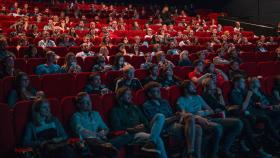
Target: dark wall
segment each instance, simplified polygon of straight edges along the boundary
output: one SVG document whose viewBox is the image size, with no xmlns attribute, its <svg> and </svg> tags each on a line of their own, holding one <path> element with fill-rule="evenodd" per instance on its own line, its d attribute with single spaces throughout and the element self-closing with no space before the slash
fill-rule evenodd
<svg viewBox="0 0 280 158">
<path fill-rule="evenodd" d="M 196 5 L 197 7 L 210 8 L 219 11 L 224 11 L 228 12 L 231 16 L 239 17 L 247 21 L 265 24 L 269 24 L 275 26 L 280 20 L 280 0 L 195 0 Z"/>
</svg>

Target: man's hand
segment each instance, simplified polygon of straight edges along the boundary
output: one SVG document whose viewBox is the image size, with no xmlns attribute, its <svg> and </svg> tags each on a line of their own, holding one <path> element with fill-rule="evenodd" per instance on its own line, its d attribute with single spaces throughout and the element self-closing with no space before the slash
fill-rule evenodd
<svg viewBox="0 0 280 158">
<path fill-rule="evenodd" d="M 204 127 L 208 126 L 209 125 L 209 121 L 205 118 L 198 116 L 196 116 L 195 119 L 198 124 Z"/>
</svg>

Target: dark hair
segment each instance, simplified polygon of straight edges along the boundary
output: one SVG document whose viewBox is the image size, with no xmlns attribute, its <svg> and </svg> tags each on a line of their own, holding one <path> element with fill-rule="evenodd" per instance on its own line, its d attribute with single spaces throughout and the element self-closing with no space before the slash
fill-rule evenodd
<svg viewBox="0 0 280 158">
<path fill-rule="evenodd" d="M 96 57 L 98 58 L 94 58 L 97 64 L 100 64 L 100 61 L 102 61 L 106 62 L 106 60 L 104 56 L 100 55 L 98 56 Z"/>
<path fill-rule="evenodd" d="M 230 63 L 230 65 L 232 65 L 237 62 L 239 65 L 240 63 L 240 61 L 236 60 L 231 60 Z"/>
<path fill-rule="evenodd" d="M 280 75 L 277 75 L 274 79 L 274 85 L 276 88 L 280 88 L 280 81 L 279 83 L 280 79 Z"/>
<path fill-rule="evenodd" d="M 116 99 L 119 101 L 122 96 L 123 96 L 126 91 L 127 91 L 131 89 L 125 86 L 121 87 L 116 90 Z"/>
<path fill-rule="evenodd" d="M 124 58 L 124 56 L 120 53 L 118 53 L 115 55 L 114 66 L 119 66 L 118 63 L 119 65 L 119 60 L 120 58 Z"/>
<path fill-rule="evenodd" d="M 33 103 L 32 108 L 32 121 L 37 127 L 40 123 L 38 119 L 39 112 L 42 104 L 46 102 L 49 103 L 47 99 L 39 98 L 40 99 L 36 99 Z M 53 117 L 50 111 L 50 115 L 47 117 L 46 122 L 48 122 L 48 123 L 52 121 L 53 119 Z"/>
<path fill-rule="evenodd" d="M 234 76 L 234 77 L 232 81 L 234 84 L 238 82 L 242 79 L 243 79 L 245 78 L 241 75 L 238 75 Z"/>
<path fill-rule="evenodd" d="M 149 68 L 149 72 L 151 73 L 155 67 L 159 67 L 158 66 L 157 64 L 152 64 Z"/>
<path fill-rule="evenodd" d="M 64 66 L 71 66 L 66 64 L 69 64 L 67 63 L 68 61 L 71 57 L 75 57 L 75 55 L 73 52 L 68 52 L 65 57 Z M 77 58 L 75 58 L 75 59 L 76 59 Z"/>
<path fill-rule="evenodd" d="M 77 105 L 81 103 L 83 97 L 88 95 L 88 93 L 86 92 L 79 92 L 75 97 L 75 105 Z"/>
<path fill-rule="evenodd" d="M 100 74 L 96 72 L 92 73 L 91 73 L 88 78 L 88 82 L 94 81 L 93 80 L 96 76 L 100 76 Z"/>
<path fill-rule="evenodd" d="M 197 67 L 199 65 L 197 64 L 204 63 L 203 61 L 198 59 L 199 60 L 195 60 L 193 64 L 194 67 Z"/>
<path fill-rule="evenodd" d="M 28 57 L 29 58 L 33 57 L 32 56 L 32 49 L 35 48 L 37 49 L 35 45 L 34 44 L 30 44 L 28 47 L 28 48 L 24 53 L 24 55 Z"/>
<path fill-rule="evenodd" d="M 21 90 L 20 92 L 21 88 L 21 81 L 23 76 L 29 76 L 24 72 L 20 72 L 15 76 L 15 80 L 14 83 L 15 89 L 19 97 L 20 95 L 21 97 L 20 93 L 21 95 Z M 28 91 L 31 91 L 31 87 L 30 84 L 27 88 Z"/>
<path fill-rule="evenodd" d="M 150 89 L 156 88 L 160 88 L 161 87 L 160 83 L 152 81 L 150 83 L 149 81 L 146 85 L 145 83 L 144 89 L 146 94 L 152 90 Z"/>
<path fill-rule="evenodd" d="M 192 81 L 190 80 L 184 80 L 182 83 L 181 81 L 180 88 L 183 93 L 185 89 L 189 89 L 189 88 L 192 83 Z"/>
</svg>

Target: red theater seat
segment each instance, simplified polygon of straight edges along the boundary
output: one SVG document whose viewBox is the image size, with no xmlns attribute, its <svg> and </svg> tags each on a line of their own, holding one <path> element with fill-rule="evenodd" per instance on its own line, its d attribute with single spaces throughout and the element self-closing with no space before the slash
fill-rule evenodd
<svg viewBox="0 0 280 158">
<path fill-rule="evenodd" d="M 109 88 L 113 89 L 115 88 L 114 86 L 118 78 L 122 77 L 123 73 L 122 71 L 108 71 L 105 75 L 105 83 L 108 87 L 109 85 Z"/>
<path fill-rule="evenodd" d="M 61 101 L 60 103 L 61 105 L 61 114 L 63 122 L 63 124 L 67 131 L 71 131 L 70 126 L 70 122 L 71 118 L 75 111 L 76 112 L 78 110 L 76 106 L 75 105 L 75 96 L 66 96 L 68 97 L 64 97 Z"/>
<path fill-rule="evenodd" d="M 74 76 L 71 74 L 51 74 L 47 75 L 43 75 L 42 78 L 42 89 L 48 97 L 62 98 L 62 97 L 66 96 L 70 96 L 74 94 L 75 90 L 75 83 Z"/>
<path fill-rule="evenodd" d="M 99 111 L 102 117 L 107 124 L 108 124 L 108 117 L 111 110 L 116 104 L 117 106 L 117 101 L 115 97 L 115 94 L 113 93 L 108 93 L 110 94 L 106 94 L 101 97 L 101 104 L 99 109 L 100 109 Z"/>
<path fill-rule="evenodd" d="M 182 94 L 181 89 L 177 86 L 173 86 L 168 89 L 169 96 L 169 100 L 170 104 L 174 111 L 176 111 L 177 106 L 176 104 L 178 99 Z"/>
<path fill-rule="evenodd" d="M 241 64 L 240 65 L 240 69 L 244 70 L 249 77 L 256 76 L 258 75 L 257 63 L 253 62 L 246 62 Z"/>
<path fill-rule="evenodd" d="M 148 70 L 142 69 L 136 69 L 135 73 L 135 77 L 139 79 L 140 81 L 146 78 L 149 74 Z"/>
<path fill-rule="evenodd" d="M 13 153 L 13 150 L 15 146 L 15 141 L 13 125 L 13 111 L 10 109 L 9 109 L 7 104 L 4 104 L 0 103 L 0 123 L 2 127 L 0 131 L 0 142 L 1 140 L 0 147 L 0 153 L 1 157 L 10 157 L 11 153 Z"/>
<path fill-rule="evenodd" d="M 27 64 L 27 73 L 30 74 L 35 74 L 35 71 L 37 66 L 46 62 L 46 59 L 44 58 L 30 58 L 32 59 L 28 59 Z"/>
<path fill-rule="evenodd" d="M 16 144 L 17 146 L 21 146 L 22 142 L 22 139 L 24 135 L 24 131 L 26 126 L 28 122 L 32 120 L 32 114 L 31 116 L 32 106 L 33 102 L 31 101 L 19 101 L 21 102 L 17 102 L 14 109 L 14 122 L 15 134 Z"/>
<path fill-rule="evenodd" d="M 231 90 L 232 90 L 233 86 L 231 81 L 225 81 L 222 86 L 221 88 L 223 93 L 223 97 L 224 97 L 226 103 L 229 103 L 229 99 Z"/>
<path fill-rule="evenodd" d="M 265 76 L 269 76 L 277 74 L 276 73 L 276 71 L 275 62 L 271 61 L 273 62 L 260 62 L 258 63 L 256 68 L 259 70 L 259 75 Z"/>
<path fill-rule="evenodd" d="M 20 70 L 21 71 L 26 72 L 27 67 L 25 59 L 21 58 L 17 58 L 16 57 L 15 62 L 14 64 L 16 65 L 14 65 L 16 69 Z"/>
<path fill-rule="evenodd" d="M 97 57 L 86 57 L 84 61 L 84 65 L 83 70 L 86 72 L 91 72 L 92 71 L 92 67 L 97 63 Z"/>
</svg>

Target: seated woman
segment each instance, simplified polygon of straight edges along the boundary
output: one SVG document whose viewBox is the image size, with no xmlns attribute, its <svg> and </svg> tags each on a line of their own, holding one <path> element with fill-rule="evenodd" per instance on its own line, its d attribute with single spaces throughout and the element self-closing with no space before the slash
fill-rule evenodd
<svg viewBox="0 0 280 158">
<path fill-rule="evenodd" d="M 209 77 L 204 80 L 202 84 L 203 90 L 202 97 L 209 106 L 216 112 L 220 112 L 225 110 L 225 102 L 222 93 L 221 89 L 217 87 L 215 81 L 211 78 Z"/>
<path fill-rule="evenodd" d="M 154 64 L 149 68 L 149 76 L 147 76 L 144 80 L 143 78 L 142 84 L 143 86 L 148 83 L 152 81 L 160 83 L 159 74 L 159 70 L 158 65 Z"/>
<path fill-rule="evenodd" d="M 133 139 L 133 135 L 126 134 L 116 137 L 112 139 L 108 139 L 107 136 L 109 132 L 109 129 L 98 112 L 93 110 L 92 109 L 92 103 L 89 96 L 86 92 L 81 92 L 77 94 L 75 103 L 78 109 L 78 111 L 73 114 L 71 120 L 71 126 L 76 136 L 78 136 L 82 139 L 84 139 L 90 150 L 93 156 L 99 156 L 103 155 L 109 158 L 115 157 L 117 155 L 118 149 L 129 143 Z"/>
<path fill-rule="evenodd" d="M 129 65 L 126 61 L 125 63 L 125 58 L 124 57 L 121 53 L 117 53 L 119 54 L 116 54 L 114 63 L 112 69 L 113 70 L 121 70 L 124 66 Z"/>
<path fill-rule="evenodd" d="M 16 70 L 15 67 L 15 57 L 13 56 L 7 56 L 2 59 L 4 60 L 0 60 L 1 61 L 0 66 L 1 68 L 0 73 L 0 79 L 5 77 L 8 76 L 15 76 L 18 72 L 20 70 Z M 3 67 L 1 67 L 2 64 Z"/>
<path fill-rule="evenodd" d="M 28 76 L 27 74 L 23 72 L 19 72 L 15 78 L 15 84 L 14 89 L 12 89 L 9 93 L 7 100 L 8 105 L 12 108 L 16 103 L 17 102 L 23 100 L 28 100 L 35 99 L 36 97 L 36 91 L 35 89 L 31 87 Z"/>
<path fill-rule="evenodd" d="M 174 85 L 178 85 L 180 84 L 180 80 L 175 76 L 174 77 L 173 70 L 171 67 L 163 67 L 165 68 L 161 68 L 160 71 L 160 82 L 163 88 L 164 87 L 169 87 Z"/>
<path fill-rule="evenodd" d="M 123 77 L 118 80 L 117 79 L 115 90 L 117 90 L 117 89 L 122 87 L 125 86 L 133 90 L 137 90 L 142 88 L 142 84 L 140 82 L 136 77 L 135 79 L 135 70 L 133 66 L 129 65 L 128 65 L 123 68 Z"/>
<path fill-rule="evenodd" d="M 77 63 L 76 58 L 74 53 L 70 52 L 65 56 L 65 62 L 63 66 L 61 68 L 61 73 L 78 73 L 82 72 L 81 68 Z"/>
<path fill-rule="evenodd" d="M 104 56 L 99 55 L 96 60 L 97 60 L 95 65 L 93 66 L 92 71 L 93 72 L 106 72 L 112 69 L 112 66 L 110 65 L 106 65 L 106 60 Z"/>
<path fill-rule="evenodd" d="M 170 42 L 169 48 L 170 48 L 167 52 L 168 55 L 179 55 L 180 51 L 180 50 L 176 48 L 176 44 L 173 40 L 172 42 Z"/>
<path fill-rule="evenodd" d="M 107 61 L 109 58 L 109 51 L 107 47 L 105 46 L 101 46 L 99 50 L 98 55 L 104 56 L 104 57 Z"/>
<path fill-rule="evenodd" d="M 145 57 L 145 63 L 142 63 L 140 66 L 141 69 L 147 69 L 145 70 L 150 69 L 151 65 L 152 67 L 152 63 L 153 55 L 152 57 L 151 53 L 146 53 L 144 57 Z"/>
<path fill-rule="evenodd" d="M 178 65 L 181 66 L 192 66 L 192 62 L 190 61 L 189 56 L 188 58 L 189 52 L 186 50 L 185 50 L 180 53 L 180 57 Z"/>
<path fill-rule="evenodd" d="M 272 90 L 272 97 L 274 104 L 280 104 L 280 75 L 279 75 L 275 77 L 274 80 L 274 84 Z"/>
<path fill-rule="evenodd" d="M 234 60 L 230 62 L 230 68 L 228 72 L 229 78 L 231 80 L 236 76 L 240 75 L 244 78 L 247 78 L 247 76 L 244 70 L 241 70 L 239 66 L 240 66 L 240 65 L 239 61 L 235 60 Z"/>
<path fill-rule="evenodd" d="M 166 56 L 164 52 L 163 51 L 159 51 L 156 53 L 156 57 L 159 68 L 165 67 L 169 67 L 174 68 L 175 66 L 172 62 L 166 59 Z"/>
<path fill-rule="evenodd" d="M 211 63 L 209 63 L 206 67 L 206 73 L 207 73 L 211 74 L 211 78 L 213 78 L 216 83 L 218 87 L 221 87 L 224 82 L 227 81 L 228 81 L 228 77 L 227 76 L 222 70 L 215 68 L 215 64 Z"/>
<path fill-rule="evenodd" d="M 88 81 L 84 88 L 84 91 L 90 94 L 106 94 L 110 91 L 109 90 L 106 86 L 101 83 L 101 78 L 99 74 L 98 73 L 94 73 L 92 74 L 88 77 Z"/>
<path fill-rule="evenodd" d="M 76 154 L 73 149 L 68 146 L 66 141 L 68 137 L 58 119 L 51 114 L 50 106 L 48 101 L 44 99 L 39 99 L 34 102 L 32 109 L 32 121 L 27 124 L 23 140 L 23 146 L 27 147 L 38 148 L 40 155 L 44 158 L 50 158 L 48 157 L 57 158 L 77 158 Z"/>
</svg>

